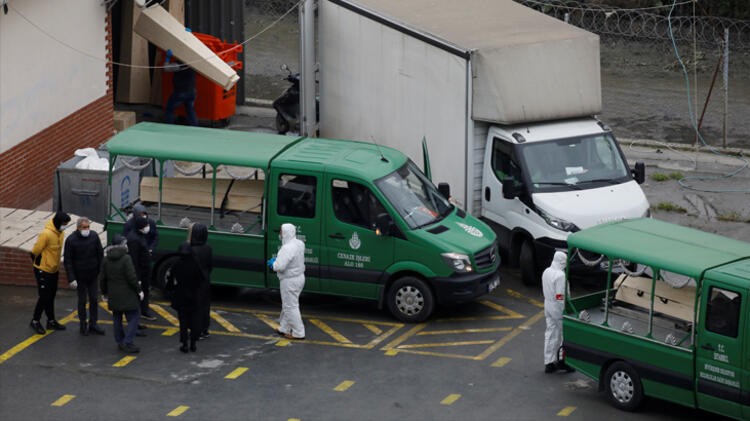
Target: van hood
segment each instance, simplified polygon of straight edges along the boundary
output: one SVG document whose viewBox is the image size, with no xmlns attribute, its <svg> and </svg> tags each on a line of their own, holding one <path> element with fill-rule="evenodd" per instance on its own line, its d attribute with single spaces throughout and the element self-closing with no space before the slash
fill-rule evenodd
<svg viewBox="0 0 750 421">
<path fill-rule="evenodd" d="M 574 224 L 582 230 L 602 223 L 625 219 L 644 217 L 649 207 L 648 201 L 640 186 L 633 180 L 625 183 L 591 189 L 546 193 L 533 193 L 532 198 L 534 205 L 552 217 L 563 219 Z"/>
<path fill-rule="evenodd" d="M 492 229 L 484 223 L 476 218 L 461 211 L 453 211 L 442 220 L 434 224 L 418 230 L 421 236 L 439 244 L 445 252 L 454 252 L 466 254 L 470 256 L 491 246 L 496 241 L 496 235 Z"/>
</svg>

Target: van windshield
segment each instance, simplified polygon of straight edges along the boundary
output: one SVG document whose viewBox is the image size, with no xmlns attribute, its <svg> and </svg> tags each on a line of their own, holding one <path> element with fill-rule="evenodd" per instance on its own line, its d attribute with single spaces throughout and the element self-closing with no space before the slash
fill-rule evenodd
<svg viewBox="0 0 750 421">
<path fill-rule="evenodd" d="M 376 181 L 376 185 L 392 206 L 401 216 L 410 228 L 414 229 L 434 223 L 440 220 L 451 211 L 452 205 L 442 196 L 434 185 L 419 169 L 410 159 L 406 164 L 396 171 Z"/>
<path fill-rule="evenodd" d="M 608 133 L 594 135 L 519 145 L 519 158 L 523 163 L 522 167 L 526 169 L 531 191 L 540 192 L 587 189 L 622 183 L 631 180 L 630 172 L 613 136 Z"/>
</svg>

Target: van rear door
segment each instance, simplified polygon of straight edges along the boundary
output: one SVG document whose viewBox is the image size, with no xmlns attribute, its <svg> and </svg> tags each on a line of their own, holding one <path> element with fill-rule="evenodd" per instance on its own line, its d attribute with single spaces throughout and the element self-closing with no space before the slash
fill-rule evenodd
<svg viewBox="0 0 750 421">
<path fill-rule="evenodd" d="M 746 291 L 711 279 L 707 279 L 703 284 L 700 301 L 699 323 L 696 340 L 696 397 L 699 408 L 734 418 L 742 417 L 743 389 L 747 389 L 743 368 L 746 364 L 743 360 L 743 347 L 746 318 L 747 296 Z"/>
</svg>

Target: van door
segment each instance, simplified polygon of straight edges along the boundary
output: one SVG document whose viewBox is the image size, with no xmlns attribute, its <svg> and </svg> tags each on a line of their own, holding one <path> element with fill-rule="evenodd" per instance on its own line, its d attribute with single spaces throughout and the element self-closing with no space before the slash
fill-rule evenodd
<svg viewBox="0 0 750 421">
<path fill-rule="evenodd" d="M 696 340 L 696 392 L 698 406 L 703 409 L 735 418 L 742 417 L 742 388 L 747 386 L 743 384 L 743 336 L 740 332 L 745 332 L 743 315 L 747 305 L 743 296 L 744 291 L 714 281 L 708 280 L 703 284 L 700 301 L 699 323 Z"/>
<path fill-rule="evenodd" d="M 502 181 L 511 179 L 517 187 L 522 187 L 522 172 L 512 144 L 498 137 L 494 137 L 488 143 L 484 165 L 482 181 L 483 185 L 482 196 L 482 203 L 483 215 L 501 225 L 506 231 L 516 226 L 518 215 L 522 214 L 523 204 L 516 198 L 508 199 L 504 198 Z M 500 244 L 509 244 L 508 238 L 500 238 Z M 503 237 L 507 236 L 508 232 L 502 232 Z"/>
<path fill-rule="evenodd" d="M 267 256 L 275 256 L 281 245 L 280 236 L 280 228 L 283 223 L 290 223 L 296 226 L 298 238 L 305 242 L 305 286 L 304 291 L 313 292 L 320 292 L 320 252 L 321 245 L 320 236 L 321 206 L 319 196 L 321 179 L 317 174 L 313 173 L 280 169 L 276 169 L 271 172 L 272 183 L 269 192 L 267 239 Z M 268 287 L 279 288 L 279 278 L 271 271 L 268 277 Z"/>
<path fill-rule="evenodd" d="M 324 291 L 331 294 L 372 299 L 377 299 L 387 276 L 385 270 L 394 262 L 394 238 L 389 235 L 377 235 L 375 227 L 376 217 L 388 213 L 374 192 L 363 184 L 342 176 L 327 174 L 324 208 L 326 214 L 323 233 L 324 249 L 324 266 L 321 283 Z"/>
</svg>

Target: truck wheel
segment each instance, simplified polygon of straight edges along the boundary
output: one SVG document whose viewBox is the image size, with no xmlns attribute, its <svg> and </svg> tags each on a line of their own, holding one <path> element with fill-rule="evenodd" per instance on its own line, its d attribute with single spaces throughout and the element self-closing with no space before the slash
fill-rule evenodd
<svg viewBox="0 0 750 421">
<path fill-rule="evenodd" d="M 606 372 L 605 377 L 607 395 L 612 405 L 619 409 L 627 411 L 635 411 L 640 405 L 643 399 L 643 392 L 640 378 L 636 371 L 628 364 L 621 361 L 617 361 L 610 366 Z"/>
<path fill-rule="evenodd" d="M 156 276 L 154 280 L 153 285 L 158 289 L 163 292 L 165 291 L 168 277 L 169 277 L 172 266 L 178 261 L 179 257 L 173 256 L 163 260 L 159 265 L 156 272 Z"/>
<path fill-rule="evenodd" d="M 388 307 L 392 315 L 399 320 L 404 322 L 411 323 L 421 322 L 431 315 L 434 306 L 432 292 L 425 282 L 415 277 L 403 277 L 394 282 L 391 286 L 388 293 Z"/>
<path fill-rule="evenodd" d="M 520 247 L 519 260 L 523 284 L 527 286 L 536 286 L 540 285 L 540 281 L 536 263 L 534 249 L 531 241 L 525 240 Z"/>
<path fill-rule="evenodd" d="M 276 129 L 279 135 L 280 134 L 286 134 L 290 129 L 289 123 L 287 121 L 282 115 L 277 113 L 276 118 Z"/>
</svg>

